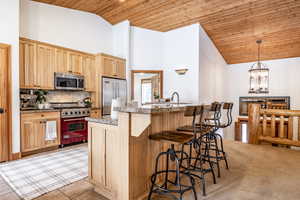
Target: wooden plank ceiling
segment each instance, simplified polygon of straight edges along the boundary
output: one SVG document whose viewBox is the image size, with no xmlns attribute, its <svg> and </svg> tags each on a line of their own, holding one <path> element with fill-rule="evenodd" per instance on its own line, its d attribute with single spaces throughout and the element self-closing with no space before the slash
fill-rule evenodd
<svg viewBox="0 0 300 200">
<path fill-rule="evenodd" d="M 101 16 L 112 24 L 128 19 L 132 25 L 145 28 L 164 32 L 195 23 L 200 23 L 213 41 L 227 62 L 230 64 L 255 61 L 257 58 L 257 47 L 255 42 L 258 38 L 263 40 L 262 49 L 262 59 L 267 60 L 294 57 L 300 57 L 300 0 L 34 0 L 37 1 L 47 3 L 69 8 L 91 12 Z"/>
</svg>

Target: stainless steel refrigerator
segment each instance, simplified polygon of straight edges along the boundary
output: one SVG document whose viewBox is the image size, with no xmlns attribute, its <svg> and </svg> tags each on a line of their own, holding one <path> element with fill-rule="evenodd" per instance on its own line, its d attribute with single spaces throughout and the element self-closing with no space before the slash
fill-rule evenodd
<svg viewBox="0 0 300 200">
<path fill-rule="evenodd" d="M 110 78 L 104 78 L 103 76 L 102 81 L 102 106 L 103 110 L 102 111 L 102 115 L 110 115 L 111 113 L 111 109 L 112 99 L 120 98 L 123 103 L 126 103 L 127 99 L 127 82 L 126 80 Z"/>
</svg>

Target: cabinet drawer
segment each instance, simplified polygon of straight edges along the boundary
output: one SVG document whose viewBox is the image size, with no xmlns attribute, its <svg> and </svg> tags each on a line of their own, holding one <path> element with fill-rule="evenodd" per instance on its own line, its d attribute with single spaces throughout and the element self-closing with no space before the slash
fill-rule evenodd
<svg viewBox="0 0 300 200">
<path fill-rule="evenodd" d="M 22 120 L 31 120 L 40 119 L 44 120 L 42 119 L 47 119 L 60 118 L 60 112 L 39 112 L 37 113 L 22 113 L 21 116 Z"/>
</svg>

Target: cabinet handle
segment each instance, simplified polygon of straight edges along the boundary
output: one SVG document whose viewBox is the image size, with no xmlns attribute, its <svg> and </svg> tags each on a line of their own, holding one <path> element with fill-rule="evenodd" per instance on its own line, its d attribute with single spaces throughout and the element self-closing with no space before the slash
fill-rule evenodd
<svg viewBox="0 0 300 200">
<path fill-rule="evenodd" d="M 44 114 L 41 114 L 41 117 L 44 117 Z"/>
</svg>

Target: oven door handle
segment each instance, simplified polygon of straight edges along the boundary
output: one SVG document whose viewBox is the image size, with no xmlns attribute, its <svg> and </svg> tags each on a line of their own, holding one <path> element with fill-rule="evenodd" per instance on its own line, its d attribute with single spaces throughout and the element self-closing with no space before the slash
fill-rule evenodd
<svg viewBox="0 0 300 200">
<path fill-rule="evenodd" d="M 66 122 L 77 121 L 81 120 L 85 120 L 85 118 L 78 118 L 74 119 L 65 119 L 62 121 Z"/>
</svg>

